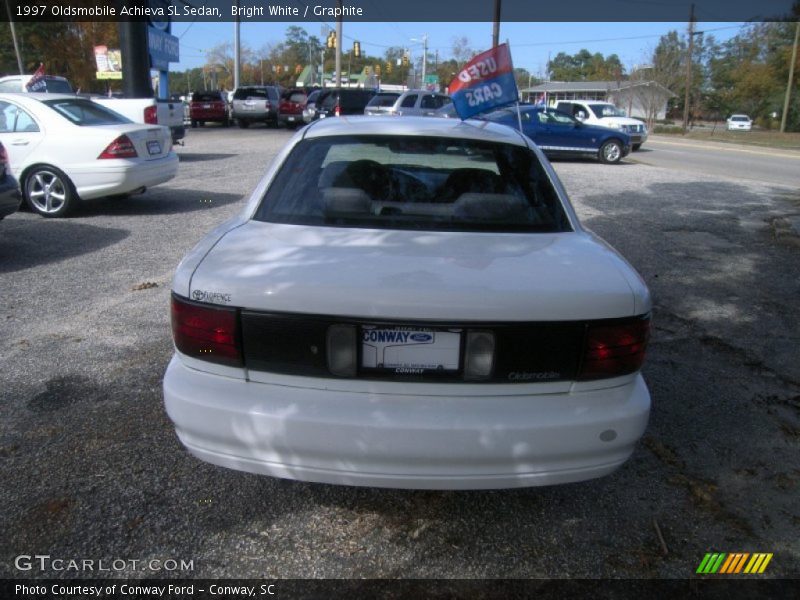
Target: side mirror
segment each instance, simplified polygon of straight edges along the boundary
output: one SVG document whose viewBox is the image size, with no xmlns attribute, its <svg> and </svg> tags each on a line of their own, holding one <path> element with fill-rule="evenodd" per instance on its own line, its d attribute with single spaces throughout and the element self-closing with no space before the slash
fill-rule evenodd
<svg viewBox="0 0 800 600">
<path fill-rule="evenodd" d="M 578 111 L 575 116 L 579 121 L 582 121 L 587 119 L 587 114 L 583 111 Z"/>
</svg>

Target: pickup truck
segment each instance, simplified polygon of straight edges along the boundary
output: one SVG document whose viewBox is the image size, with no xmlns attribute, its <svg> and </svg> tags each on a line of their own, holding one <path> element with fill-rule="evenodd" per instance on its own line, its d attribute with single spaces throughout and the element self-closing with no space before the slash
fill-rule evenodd
<svg viewBox="0 0 800 600">
<path fill-rule="evenodd" d="M 137 123 L 155 124 L 169 127 L 172 133 L 173 144 L 178 143 L 185 137 L 185 128 L 183 120 L 184 107 L 182 102 L 152 98 L 145 98 L 129 99 L 96 95 L 91 95 L 90 99 L 120 114 Z M 27 85 L 33 75 L 14 75 L 0 78 L 0 92 L 29 92 Z M 48 93 L 60 93 L 75 94 L 74 89 L 66 78 L 58 76 L 47 75 L 43 76 L 43 90 Z"/>
<path fill-rule="evenodd" d="M 179 143 L 185 136 L 184 113 L 184 102 L 165 99 L 147 98 L 122 98 L 94 96 L 91 100 L 121 114 L 134 122 L 161 125 L 169 127 L 172 133 L 172 144 Z"/>
<path fill-rule="evenodd" d="M 631 136 L 632 147 L 634 151 L 639 149 L 643 143 L 647 140 L 648 134 L 646 125 L 640 120 L 628 117 L 625 112 L 608 102 L 592 100 L 559 100 L 552 108 L 570 115 L 588 125 L 594 125 L 619 130 Z"/>
</svg>

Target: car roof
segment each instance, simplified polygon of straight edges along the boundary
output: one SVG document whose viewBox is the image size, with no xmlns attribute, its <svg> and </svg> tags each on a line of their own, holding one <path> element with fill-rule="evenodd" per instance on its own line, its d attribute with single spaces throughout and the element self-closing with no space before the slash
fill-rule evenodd
<svg viewBox="0 0 800 600">
<path fill-rule="evenodd" d="M 0 97 L 11 99 L 17 102 L 28 104 L 42 102 L 46 100 L 69 99 L 76 100 L 74 99 L 90 100 L 76 94 L 44 93 L 46 92 L 25 93 L 15 92 L 5 92 L 0 93 Z"/>
<path fill-rule="evenodd" d="M 506 126 L 485 121 L 471 121 L 463 122 L 458 119 L 441 119 L 426 117 L 405 117 L 345 116 L 336 118 L 315 121 L 304 129 L 304 138 L 310 139 L 331 136 L 351 135 L 428 136 L 439 137 L 462 138 L 512 144 L 519 146 L 527 146 L 526 141 L 517 131 Z"/>
</svg>

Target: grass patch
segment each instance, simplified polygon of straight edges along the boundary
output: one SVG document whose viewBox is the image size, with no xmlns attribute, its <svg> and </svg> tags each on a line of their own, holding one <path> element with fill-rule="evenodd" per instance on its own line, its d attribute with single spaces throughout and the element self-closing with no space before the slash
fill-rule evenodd
<svg viewBox="0 0 800 600">
<path fill-rule="evenodd" d="M 800 133 L 795 132 L 782 134 L 774 131 L 754 129 L 748 132 L 744 131 L 726 131 L 723 123 L 715 129 L 710 124 L 688 130 L 684 136 L 681 126 L 655 125 L 653 134 L 679 135 L 684 138 L 700 140 L 733 143 L 775 148 L 800 150 Z"/>
</svg>

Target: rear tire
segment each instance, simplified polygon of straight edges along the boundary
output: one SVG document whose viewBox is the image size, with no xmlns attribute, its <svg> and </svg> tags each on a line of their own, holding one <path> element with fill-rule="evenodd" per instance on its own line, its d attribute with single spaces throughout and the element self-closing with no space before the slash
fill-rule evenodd
<svg viewBox="0 0 800 600">
<path fill-rule="evenodd" d="M 222 127 L 229 127 L 230 123 L 228 118 L 225 118 L 222 122 Z"/>
<path fill-rule="evenodd" d="M 198 123 L 200 127 L 204 127 L 205 123 L 205 121 L 201 120 L 199 121 L 198 122 Z"/>
<path fill-rule="evenodd" d="M 192 121 L 191 119 L 191 127 L 193 128 L 197 128 L 198 124 L 198 121 L 193 119 Z"/>
<path fill-rule="evenodd" d="M 73 210 L 78 198 L 73 183 L 63 172 L 56 168 L 48 165 L 41 165 L 33 168 L 26 174 L 23 186 L 23 191 L 26 202 L 33 211 L 45 217 L 52 218 L 58 218 L 63 217 Z"/>
<path fill-rule="evenodd" d="M 245 120 L 241 119 L 239 119 L 238 122 L 238 126 L 243 129 L 245 129 L 249 127 L 249 122 Z"/>
<path fill-rule="evenodd" d="M 616 164 L 621 160 L 623 152 L 622 145 L 618 140 L 613 139 L 604 143 L 601 147 L 598 154 L 600 161 L 606 164 Z"/>
</svg>

